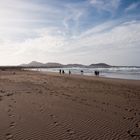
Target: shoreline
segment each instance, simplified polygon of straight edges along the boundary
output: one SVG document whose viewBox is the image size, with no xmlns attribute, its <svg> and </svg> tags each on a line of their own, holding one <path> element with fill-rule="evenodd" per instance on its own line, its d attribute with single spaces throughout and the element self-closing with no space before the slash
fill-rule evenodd
<svg viewBox="0 0 140 140">
<path fill-rule="evenodd" d="M 108 78 L 119 79 L 134 80 L 140 80 L 140 75 L 139 74 L 127 73 L 128 72 L 124 73 L 112 72 L 107 73 L 109 72 L 104 72 L 99 70 L 100 72 L 100 73 L 99 77 Z M 52 72 L 59 73 L 59 69 L 55 68 L 53 69 L 55 70 L 48 68 L 50 69 L 43 70 L 45 69 L 38 69 L 40 70 L 35 69 L 32 71 L 39 71 L 44 73 L 47 72 Z M 94 78 L 95 75 L 93 70 L 91 73 L 86 72 L 84 73 L 83 74 L 83 75 L 88 76 L 93 76 Z M 81 75 L 80 70 L 80 68 L 78 73 L 78 71 L 76 72 L 74 72 L 71 68 L 70 71 L 71 69 L 71 75 Z M 66 73 L 64 74 L 68 74 L 68 69 L 66 69 Z"/>
<path fill-rule="evenodd" d="M 59 72 L 55 72 L 45 71 L 29 70 L 30 71 L 38 72 L 44 74 L 54 75 L 57 76 L 62 76 L 75 77 L 83 77 L 87 78 L 85 77 L 90 78 L 94 78 L 92 79 L 98 78 L 96 79 L 100 78 L 98 79 L 104 79 L 117 80 L 130 81 L 136 81 L 140 82 L 140 80 L 138 79 L 129 79 L 117 78 L 102 76 L 88 75 L 82 74 L 84 75 L 78 74 L 73 74 L 69 75 L 68 73 L 63 74 L 65 75 L 62 74 L 60 75 Z"/>
</svg>

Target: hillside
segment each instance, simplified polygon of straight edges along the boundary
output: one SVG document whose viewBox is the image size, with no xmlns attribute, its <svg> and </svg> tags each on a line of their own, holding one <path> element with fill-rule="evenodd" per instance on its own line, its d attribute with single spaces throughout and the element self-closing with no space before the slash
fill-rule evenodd
<svg viewBox="0 0 140 140">
<path fill-rule="evenodd" d="M 92 64 L 88 66 L 91 68 L 107 68 L 111 67 L 111 66 L 105 63 L 98 63 L 96 64 Z"/>
<path fill-rule="evenodd" d="M 53 62 L 43 63 L 35 61 L 33 61 L 27 64 L 23 64 L 19 66 L 28 67 L 41 67 L 52 68 L 65 67 L 69 67 L 67 68 L 72 67 L 78 67 L 85 68 L 83 67 L 92 68 L 106 68 L 113 67 L 105 63 L 102 63 L 92 64 L 88 66 L 89 65 L 75 64 L 67 64 L 65 65 L 58 63 Z"/>
</svg>

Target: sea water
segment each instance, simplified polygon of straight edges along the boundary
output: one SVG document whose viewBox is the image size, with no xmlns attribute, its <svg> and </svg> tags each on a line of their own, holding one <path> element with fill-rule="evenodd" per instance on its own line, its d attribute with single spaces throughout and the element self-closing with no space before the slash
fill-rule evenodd
<svg viewBox="0 0 140 140">
<path fill-rule="evenodd" d="M 65 71 L 65 73 L 68 73 L 70 69 L 72 75 L 73 74 L 81 74 L 81 70 L 83 70 L 83 74 L 86 75 L 91 76 L 95 76 L 94 73 L 97 69 L 100 73 L 100 75 L 98 76 L 112 78 L 127 79 L 140 80 L 140 67 L 119 67 L 103 68 L 84 68 L 76 67 L 73 67 L 69 68 L 44 68 L 32 69 L 35 70 L 43 72 L 54 72 L 59 73 L 59 71 L 60 69 Z"/>
</svg>

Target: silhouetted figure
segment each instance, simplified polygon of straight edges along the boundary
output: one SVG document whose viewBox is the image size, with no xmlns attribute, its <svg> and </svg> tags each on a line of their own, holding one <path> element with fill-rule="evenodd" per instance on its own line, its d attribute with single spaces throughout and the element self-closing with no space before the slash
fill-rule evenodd
<svg viewBox="0 0 140 140">
<path fill-rule="evenodd" d="M 61 74 L 61 68 L 59 71 L 59 74 Z"/>
<path fill-rule="evenodd" d="M 62 70 L 62 74 L 65 74 L 65 72 L 66 71 Z"/>
<path fill-rule="evenodd" d="M 81 75 L 83 75 L 84 71 L 82 69 L 81 71 Z"/>
<path fill-rule="evenodd" d="M 71 71 L 69 69 L 69 75 L 71 75 Z"/>
<path fill-rule="evenodd" d="M 95 76 L 99 76 L 99 71 L 95 71 L 94 74 L 95 72 Z"/>
<path fill-rule="evenodd" d="M 97 76 L 97 71 L 94 71 L 95 76 Z"/>
</svg>

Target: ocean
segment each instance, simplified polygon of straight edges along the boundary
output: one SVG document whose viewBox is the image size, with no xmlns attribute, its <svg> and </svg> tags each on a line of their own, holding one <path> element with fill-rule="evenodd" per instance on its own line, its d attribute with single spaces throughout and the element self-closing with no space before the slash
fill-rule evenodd
<svg viewBox="0 0 140 140">
<path fill-rule="evenodd" d="M 81 74 L 81 70 L 83 70 L 83 74 L 86 75 L 91 76 L 95 76 L 94 74 L 95 70 L 97 70 L 101 73 L 100 74 L 99 76 L 103 77 L 114 78 L 123 79 L 127 79 L 140 80 L 140 67 L 119 67 L 103 68 L 84 68 L 76 67 L 73 67 L 69 68 L 41 68 L 33 69 L 31 70 L 35 70 L 43 72 L 54 72 L 59 73 L 59 71 L 60 69 L 65 71 L 65 73 L 68 73 L 70 69 L 72 75 L 73 74 L 79 74 L 79 75 Z"/>
</svg>

